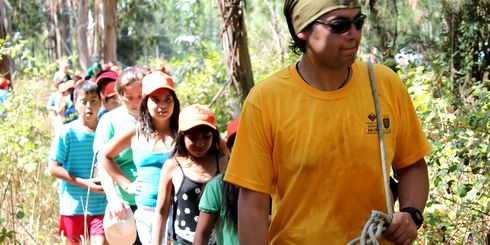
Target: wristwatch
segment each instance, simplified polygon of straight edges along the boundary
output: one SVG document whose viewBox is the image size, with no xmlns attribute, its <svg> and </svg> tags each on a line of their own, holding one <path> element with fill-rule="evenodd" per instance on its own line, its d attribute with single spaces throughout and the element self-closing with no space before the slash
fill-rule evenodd
<svg viewBox="0 0 490 245">
<path fill-rule="evenodd" d="M 420 228 L 423 222 L 423 216 L 420 210 L 416 208 L 412 207 L 407 207 L 403 208 L 399 211 L 409 213 L 413 220 L 416 225 L 417 230 Z"/>
</svg>

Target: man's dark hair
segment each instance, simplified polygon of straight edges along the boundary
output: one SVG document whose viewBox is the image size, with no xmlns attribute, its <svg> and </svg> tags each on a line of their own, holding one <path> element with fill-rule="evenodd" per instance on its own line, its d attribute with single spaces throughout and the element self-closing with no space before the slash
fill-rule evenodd
<svg viewBox="0 0 490 245">
<path fill-rule="evenodd" d="M 291 35 L 292 39 L 290 43 L 289 42 L 289 47 L 294 54 L 300 55 L 305 52 L 306 48 L 306 41 L 302 40 L 298 38 L 292 22 L 292 12 L 295 6 L 295 4 L 291 3 L 294 1 L 285 1 L 284 10 L 284 15 L 285 15 L 289 31 Z M 310 25 L 304 29 L 309 28 L 312 26 Z"/>
</svg>

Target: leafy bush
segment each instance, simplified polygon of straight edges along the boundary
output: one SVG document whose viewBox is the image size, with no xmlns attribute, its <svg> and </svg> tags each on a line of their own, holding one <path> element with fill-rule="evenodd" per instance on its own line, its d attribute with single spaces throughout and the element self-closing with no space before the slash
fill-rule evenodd
<svg viewBox="0 0 490 245">
<path fill-rule="evenodd" d="M 3 110 L 5 114 L 1 120 L 0 131 L 0 181 L 0 243 L 8 242 L 37 243 L 48 244 L 58 240 L 56 234 L 58 223 L 57 193 L 52 178 L 44 173 L 47 166 L 47 157 L 51 137 L 47 113 L 44 103 L 47 97 L 49 81 L 17 81 L 16 87 L 10 94 Z"/>
<path fill-rule="evenodd" d="M 490 154 L 490 110 L 490 94 L 483 82 L 477 82 L 472 88 L 472 94 L 465 103 L 442 88 L 433 85 L 438 83 L 433 74 L 422 67 L 416 67 L 399 71 L 402 79 L 407 82 L 409 92 L 412 97 L 423 126 L 433 146 L 433 151 L 426 159 L 429 165 L 430 195 L 425 213 L 426 220 L 419 239 L 420 244 L 484 244 L 488 242 L 488 238 L 490 223 L 490 166 L 488 161 Z M 437 98 L 432 95 L 444 95 Z"/>
</svg>

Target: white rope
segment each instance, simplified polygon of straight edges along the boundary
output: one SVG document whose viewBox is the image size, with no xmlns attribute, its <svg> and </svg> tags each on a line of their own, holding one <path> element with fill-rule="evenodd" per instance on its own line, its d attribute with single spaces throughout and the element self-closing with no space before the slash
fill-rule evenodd
<svg viewBox="0 0 490 245">
<path fill-rule="evenodd" d="M 373 210 L 370 218 L 365 225 L 360 236 L 349 242 L 348 245 L 353 245 L 359 243 L 362 245 L 368 245 L 372 244 L 377 245 L 379 244 L 378 239 L 385 228 L 385 225 L 390 225 L 393 215 L 393 210 L 390 189 L 389 182 L 389 178 L 387 170 L 386 157 L 384 139 L 384 133 L 382 125 L 382 118 L 374 75 L 372 65 L 370 61 L 367 62 L 371 86 L 372 94 L 374 101 L 376 113 L 376 117 L 378 132 L 382 165 L 387 211 L 388 209 L 388 215 L 380 211 Z"/>
</svg>

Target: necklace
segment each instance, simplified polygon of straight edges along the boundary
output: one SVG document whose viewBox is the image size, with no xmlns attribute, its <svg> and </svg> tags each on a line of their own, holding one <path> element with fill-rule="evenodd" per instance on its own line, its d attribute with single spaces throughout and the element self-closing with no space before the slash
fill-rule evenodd
<svg viewBox="0 0 490 245">
<path fill-rule="evenodd" d="M 347 75 L 343 82 L 336 88 L 336 90 L 341 88 L 350 80 L 351 74 L 351 66 L 348 67 Z M 298 73 L 303 80 L 305 82 L 311 86 L 313 86 L 308 82 L 306 81 L 299 70 L 299 60 L 296 64 L 296 69 Z"/>
</svg>

